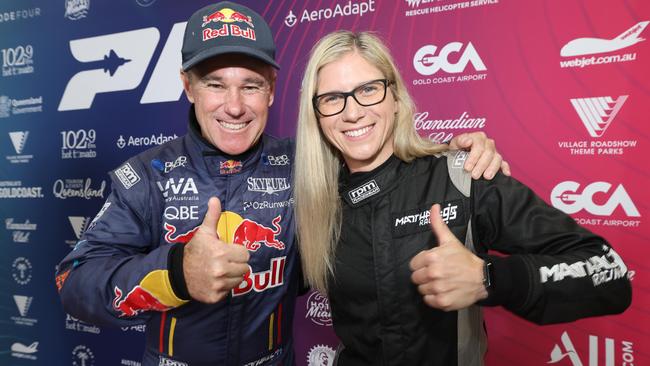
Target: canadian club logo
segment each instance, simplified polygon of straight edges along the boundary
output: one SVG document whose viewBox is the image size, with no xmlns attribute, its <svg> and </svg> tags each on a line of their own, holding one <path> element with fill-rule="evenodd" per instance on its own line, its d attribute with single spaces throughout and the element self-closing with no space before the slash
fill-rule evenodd
<svg viewBox="0 0 650 366">
<path fill-rule="evenodd" d="M 628 95 L 623 95 L 614 100 L 610 96 L 604 97 L 581 98 L 571 99 L 571 102 L 591 137 L 601 137 L 615 118 L 627 99 Z"/>
</svg>

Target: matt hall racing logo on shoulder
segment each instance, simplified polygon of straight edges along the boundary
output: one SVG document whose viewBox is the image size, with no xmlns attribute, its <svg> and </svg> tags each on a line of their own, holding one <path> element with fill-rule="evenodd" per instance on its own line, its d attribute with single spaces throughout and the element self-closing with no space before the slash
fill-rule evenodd
<svg viewBox="0 0 650 366">
<path fill-rule="evenodd" d="M 622 184 L 618 184 L 614 189 L 612 184 L 607 182 L 599 181 L 588 184 L 582 190 L 580 183 L 573 181 L 564 181 L 555 186 L 551 193 L 550 201 L 553 206 L 568 214 L 574 214 L 586 210 L 590 215 L 610 217 L 609 219 L 576 217 L 573 218 L 580 224 L 585 225 L 616 226 L 629 227 L 639 227 L 641 220 L 611 218 L 615 212 L 623 212 L 627 217 L 636 218 L 641 217 L 640 213 L 626 190 Z"/>
<path fill-rule="evenodd" d="M 285 26 L 292 27 L 299 23 L 307 23 L 317 21 L 330 19 L 339 17 L 354 16 L 362 17 L 367 13 L 375 12 L 375 1 L 373 0 L 353 2 L 351 0 L 343 4 L 338 3 L 332 7 L 311 10 L 304 8 L 297 17 L 291 9 L 284 20 Z"/>
<path fill-rule="evenodd" d="M 571 362 L 571 366 L 613 366 L 617 365 L 628 366 L 635 366 L 634 347 L 633 341 L 620 341 L 619 347 L 616 347 L 616 342 L 614 338 L 604 337 L 604 341 L 599 337 L 595 335 L 589 335 L 588 344 L 582 349 L 589 349 L 588 358 L 578 352 L 571 339 L 567 331 L 564 331 L 560 337 L 560 343 L 555 344 L 550 353 L 550 359 L 547 364 L 570 365 L 562 361 L 566 359 Z M 616 361 L 617 348 L 620 353 L 620 361 Z M 604 350 L 604 355 L 599 355 L 599 349 Z M 604 360 L 604 363 L 599 363 L 599 361 Z M 588 360 L 588 364 L 582 362 Z"/>
<path fill-rule="evenodd" d="M 405 12 L 405 17 L 430 14 L 443 12 L 447 12 L 465 9 L 487 5 L 499 4 L 499 0 L 483 0 L 461 1 L 452 1 L 446 4 L 442 4 L 446 0 L 405 0 L 411 9 Z M 434 4 L 436 5 L 429 5 Z"/>
<path fill-rule="evenodd" d="M 412 80 L 413 85 L 427 85 L 484 80 L 487 78 L 487 68 L 471 41 L 466 44 L 460 42 L 451 42 L 439 48 L 431 44 L 422 46 L 414 55 L 413 60 L 413 67 L 419 74 L 427 77 Z M 444 71 L 444 75 L 437 75 L 440 71 Z M 470 64 L 475 72 L 468 68 Z"/>
</svg>

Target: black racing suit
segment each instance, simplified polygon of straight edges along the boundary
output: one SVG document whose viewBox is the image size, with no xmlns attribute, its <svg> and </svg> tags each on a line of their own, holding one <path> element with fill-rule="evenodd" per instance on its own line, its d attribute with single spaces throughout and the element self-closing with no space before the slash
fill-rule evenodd
<svg viewBox="0 0 650 366">
<path fill-rule="evenodd" d="M 409 262 L 416 254 L 437 244 L 429 224 L 429 210 L 433 203 L 441 203 L 441 215 L 459 241 L 467 237 L 469 218 L 477 254 L 493 264 L 489 296 L 480 304 L 491 306 L 500 305 L 519 316 L 538 324 L 565 322 L 585 317 L 623 312 L 631 302 L 631 289 L 625 264 L 604 239 L 577 225 L 571 217 L 548 205 L 524 185 L 512 178 L 499 174 L 492 180 L 472 180 L 470 198 L 460 193 L 449 178 L 446 159 L 430 156 L 407 163 L 393 157 L 371 172 L 341 174 L 339 191 L 343 202 L 343 226 L 335 254 L 334 277 L 330 281 L 329 295 L 335 331 L 341 341 L 337 358 L 339 365 L 465 365 L 463 352 L 475 353 L 473 364 L 482 364 L 484 348 L 476 344 L 467 344 L 462 349 L 458 343 L 468 317 L 461 318 L 460 311 L 445 312 L 427 306 L 410 278 Z M 488 250 L 499 251 L 507 256 L 487 255 Z"/>
</svg>

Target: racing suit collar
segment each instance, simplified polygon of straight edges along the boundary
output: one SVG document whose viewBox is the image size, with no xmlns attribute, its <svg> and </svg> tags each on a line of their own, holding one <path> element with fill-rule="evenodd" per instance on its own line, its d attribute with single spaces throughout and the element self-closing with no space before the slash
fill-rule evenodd
<svg viewBox="0 0 650 366">
<path fill-rule="evenodd" d="M 390 155 L 392 156 L 379 166 L 372 170 L 367 172 L 362 172 L 350 173 L 348 167 L 344 165 L 341 169 L 339 180 L 339 191 L 341 198 L 353 207 L 359 206 L 368 202 L 366 199 L 377 195 L 382 195 L 390 190 L 399 176 L 398 169 L 401 160 L 394 155 Z"/>
<path fill-rule="evenodd" d="M 201 154 L 208 170 L 211 176 L 236 174 L 249 168 L 254 166 L 259 160 L 261 155 L 265 135 L 262 136 L 256 144 L 242 154 L 234 155 L 227 154 L 216 147 L 203 137 L 198 121 L 195 114 L 194 105 L 192 104 L 189 109 L 189 133 L 193 140 L 199 147 L 200 154 Z"/>
</svg>

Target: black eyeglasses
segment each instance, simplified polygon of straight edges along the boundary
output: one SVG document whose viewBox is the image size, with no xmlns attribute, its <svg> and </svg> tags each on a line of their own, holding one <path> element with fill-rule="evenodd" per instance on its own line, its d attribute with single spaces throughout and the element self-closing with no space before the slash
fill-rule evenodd
<svg viewBox="0 0 650 366">
<path fill-rule="evenodd" d="M 340 113 L 345 109 L 348 97 L 351 96 L 360 106 L 370 106 L 378 104 L 384 101 L 386 94 L 387 86 L 393 82 L 387 79 L 377 79 L 365 83 L 348 92 L 335 92 L 318 95 L 312 98 L 312 102 L 315 109 L 322 117 L 329 117 Z"/>
</svg>

